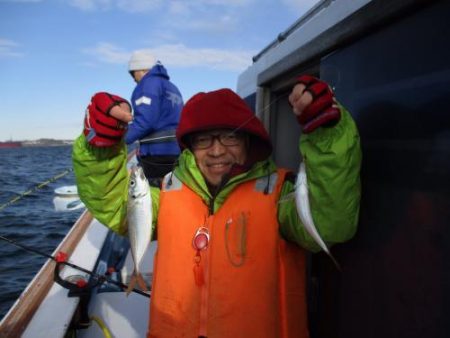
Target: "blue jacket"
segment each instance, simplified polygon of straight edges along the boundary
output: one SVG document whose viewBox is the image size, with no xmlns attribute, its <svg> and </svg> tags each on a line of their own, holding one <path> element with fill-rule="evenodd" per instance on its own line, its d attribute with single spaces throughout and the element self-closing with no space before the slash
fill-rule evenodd
<svg viewBox="0 0 450 338">
<path fill-rule="evenodd" d="M 132 122 L 129 126 L 125 139 L 127 144 L 131 144 L 139 139 L 140 147 L 139 153 L 141 156 L 156 155 L 177 155 L 181 152 L 175 138 L 168 142 L 146 142 L 142 140 L 152 138 L 161 139 L 159 136 L 167 134 L 174 134 L 178 124 L 181 111 L 183 107 L 183 100 L 180 92 L 176 86 L 172 83 L 164 66 L 158 62 L 141 80 L 137 85 L 132 94 L 131 100 L 134 113 L 134 117 Z"/>
</svg>

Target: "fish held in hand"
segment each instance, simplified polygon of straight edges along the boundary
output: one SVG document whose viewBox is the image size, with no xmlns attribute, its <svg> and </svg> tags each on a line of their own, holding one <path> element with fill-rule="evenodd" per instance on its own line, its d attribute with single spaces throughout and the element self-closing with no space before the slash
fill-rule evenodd
<svg viewBox="0 0 450 338">
<path fill-rule="evenodd" d="M 152 204 L 150 186 L 145 176 L 141 166 L 133 166 L 131 170 L 129 185 L 127 211 L 128 233 L 134 266 L 134 271 L 129 283 L 128 289 L 126 291 L 127 295 L 132 291 L 136 282 L 143 291 L 148 291 L 145 281 L 139 269 L 140 264 L 143 258 L 151 239 L 152 231 Z"/>
<path fill-rule="evenodd" d="M 307 180 L 305 164 L 304 162 L 301 162 L 299 172 L 297 177 L 295 193 L 295 201 L 298 215 L 307 232 L 322 249 L 322 250 L 326 252 L 335 264 L 339 271 L 341 271 L 340 265 L 333 256 L 325 243 L 318 232 L 313 220 L 310 207 L 309 201 Z"/>
</svg>

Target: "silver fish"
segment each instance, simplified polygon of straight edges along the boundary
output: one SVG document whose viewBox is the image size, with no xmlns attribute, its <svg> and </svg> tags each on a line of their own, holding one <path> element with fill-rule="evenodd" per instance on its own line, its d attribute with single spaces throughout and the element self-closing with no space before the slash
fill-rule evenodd
<svg viewBox="0 0 450 338">
<path fill-rule="evenodd" d="M 319 234 L 313 220 L 310 207 L 309 201 L 307 179 L 306 171 L 304 162 L 301 162 L 297 178 L 295 192 L 295 201 L 298 215 L 305 228 L 308 233 L 322 249 L 322 250 L 326 252 L 332 260 L 338 269 L 341 270 L 340 266 Z"/>
<path fill-rule="evenodd" d="M 144 174 L 142 167 L 138 166 L 133 166 L 131 170 L 129 185 L 127 211 L 128 233 L 134 266 L 134 271 L 129 283 L 127 294 L 129 294 L 137 282 L 142 290 L 148 291 L 146 284 L 139 270 L 139 266 L 143 258 L 151 239 L 152 231 L 152 202 L 149 184 Z"/>
</svg>

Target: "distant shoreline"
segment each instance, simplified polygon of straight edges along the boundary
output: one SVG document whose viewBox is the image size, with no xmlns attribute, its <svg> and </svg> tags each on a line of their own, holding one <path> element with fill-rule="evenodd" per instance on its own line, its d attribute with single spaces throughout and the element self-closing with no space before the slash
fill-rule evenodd
<svg viewBox="0 0 450 338">
<path fill-rule="evenodd" d="M 37 139 L 39 140 L 27 141 L 29 140 L 23 141 L 6 141 L 0 142 L 0 148 L 9 148 L 26 147 L 47 146 L 63 146 L 72 145 L 74 142 L 74 140 L 66 140 L 46 139 Z"/>
</svg>

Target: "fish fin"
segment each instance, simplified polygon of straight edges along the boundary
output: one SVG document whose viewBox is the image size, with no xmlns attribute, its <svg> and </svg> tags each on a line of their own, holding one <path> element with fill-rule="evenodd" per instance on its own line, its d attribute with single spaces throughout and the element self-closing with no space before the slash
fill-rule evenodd
<svg viewBox="0 0 450 338">
<path fill-rule="evenodd" d="M 295 199 L 295 192 L 291 192 L 286 195 L 281 197 L 278 201 L 278 203 L 282 203 L 290 201 L 294 199 Z"/>
<path fill-rule="evenodd" d="M 143 277 L 141 273 L 137 273 L 139 274 L 136 274 L 136 279 L 137 283 L 142 291 L 148 292 L 149 291 L 144 278 Z"/>
<path fill-rule="evenodd" d="M 137 282 L 137 278 L 135 274 L 133 274 L 130 279 L 128 286 L 125 292 L 127 297 L 133 290 L 135 286 Z"/>
</svg>

